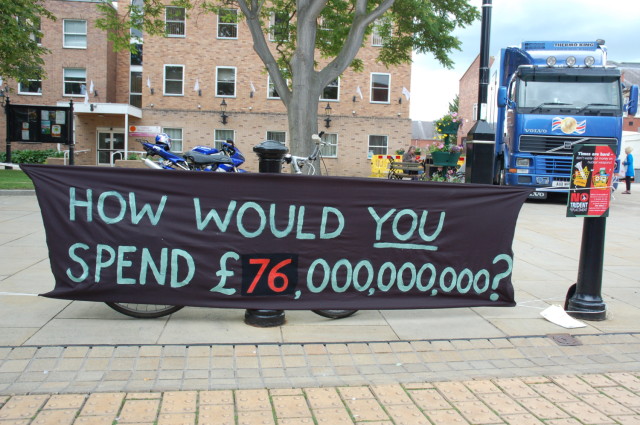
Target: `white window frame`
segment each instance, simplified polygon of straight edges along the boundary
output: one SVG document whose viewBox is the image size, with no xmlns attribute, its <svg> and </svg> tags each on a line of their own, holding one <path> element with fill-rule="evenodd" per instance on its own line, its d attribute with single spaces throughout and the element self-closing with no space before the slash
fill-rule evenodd
<svg viewBox="0 0 640 425">
<path fill-rule="evenodd" d="M 222 147 L 222 143 L 229 139 L 235 141 L 235 130 L 229 129 L 215 129 L 214 132 L 214 146 L 215 148 L 220 150 Z M 220 133 L 224 133 L 226 132 L 231 132 L 232 136 L 233 137 L 226 137 L 222 138 Z"/>
<path fill-rule="evenodd" d="M 221 15 L 217 15 L 217 30 L 216 34 L 218 39 L 238 39 L 239 26 L 238 25 L 238 8 L 225 8 L 220 10 L 222 10 L 235 12 L 236 22 L 232 23 L 228 22 L 222 22 L 220 19 Z M 231 37 L 224 36 L 220 34 L 221 26 L 235 27 L 235 36 Z"/>
<path fill-rule="evenodd" d="M 329 102 L 333 101 L 337 102 L 340 98 L 340 77 L 338 77 L 324 88 L 320 98 L 321 101 L 329 101 Z M 335 99 L 331 98 L 325 98 L 324 96 L 325 92 L 324 92 L 328 87 L 332 86 L 333 83 L 336 83 L 337 87 L 337 92 L 336 97 Z"/>
<path fill-rule="evenodd" d="M 387 135 L 371 134 L 368 137 L 368 146 L 367 144 L 368 153 L 373 153 L 373 155 L 388 155 L 389 145 L 389 136 Z M 384 137 L 386 142 L 386 146 L 380 145 L 373 145 L 371 144 L 372 140 L 370 139 L 373 137 Z M 372 151 L 372 148 L 384 148 L 386 152 L 382 153 L 377 153 Z"/>
<path fill-rule="evenodd" d="M 86 69 L 82 68 L 68 67 L 70 68 L 63 68 L 63 96 L 72 97 L 84 97 L 85 93 L 87 89 L 87 82 Z M 76 84 L 80 84 L 81 88 L 81 93 L 79 94 L 67 93 L 66 90 L 67 81 L 66 70 L 80 70 L 84 71 L 84 82 L 78 81 L 69 81 L 69 83 Z M 84 90 L 82 90 L 82 86 L 84 86 Z"/>
<path fill-rule="evenodd" d="M 39 91 L 35 92 L 31 91 L 25 91 L 24 92 L 22 83 L 18 83 L 18 94 L 21 95 L 42 96 L 42 80 L 40 79 L 30 79 L 27 81 L 32 82 L 39 82 L 40 84 Z"/>
<path fill-rule="evenodd" d="M 170 149 L 173 152 L 183 152 L 184 147 L 183 143 L 184 139 L 184 133 L 183 128 L 169 127 L 163 127 L 161 132 L 168 134 L 171 140 L 171 144 Z M 176 137 L 177 132 L 179 132 L 180 137 Z"/>
<path fill-rule="evenodd" d="M 129 76 L 129 104 L 134 105 L 132 101 L 131 102 L 132 96 L 140 97 L 140 103 L 142 99 L 142 91 L 143 83 L 141 80 L 140 91 L 141 92 L 135 91 L 134 91 L 132 74 L 135 72 L 135 73 L 139 73 L 142 75 L 143 70 L 142 66 L 132 66 L 130 67 Z"/>
<path fill-rule="evenodd" d="M 272 140 L 277 141 L 281 143 L 286 146 L 287 139 L 287 135 L 286 131 L 272 130 L 267 130 L 265 136 L 265 140 Z M 272 137 L 272 134 L 274 134 L 276 133 L 280 134 L 284 136 L 284 142 L 276 138 Z"/>
<path fill-rule="evenodd" d="M 232 98 L 236 98 L 237 88 L 237 68 L 230 66 L 216 66 L 216 84 L 215 89 L 216 97 Z M 226 69 L 233 70 L 233 95 L 223 94 L 219 94 L 219 85 L 222 81 L 219 81 L 219 71 L 222 69 Z"/>
<path fill-rule="evenodd" d="M 267 99 L 280 99 L 279 93 L 277 96 L 273 96 L 274 91 L 277 95 L 277 93 L 275 85 L 272 80 L 270 75 L 268 73 L 267 78 L 268 76 L 267 89 Z"/>
<path fill-rule="evenodd" d="M 166 96 L 184 96 L 185 69 L 185 66 L 181 64 L 165 64 L 163 68 L 163 94 Z M 167 93 L 167 87 L 166 82 L 167 84 L 166 72 L 168 67 L 178 67 L 182 68 L 181 92 L 180 94 L 174 93 Z M 179 81 L 177 80 L 169 80 L 172 81 Z"/>
<path fill-rule="evenodd" d="M 272 12 L 270 17 L 269 36 L 269 41 L 273 42 L 277 41 L 274 32 L 274 28 L 276 24 L 276 20 L 277 14 L 274 12 Z M 290 35 L 291 34 L 287 34 L 287 39 L 289 39 Z"/>
<path fill-rule="evenodd" d="M 87 49 L 88 43 L 87 37 L 88 39 L 87 21 L 82 19 L 63 19 L 63 48 L 74 49 Z M 84 32 L 73 33 L 67 31 L 66 26 L 67 22 L 84 22 Z M 67 36 L 74 36 L 80 39 L 83 35 L 84 39 L 84 46 L 75 46 L 67 44 Z"/>
<path fill-rule="evenodd" d="M 390 104 L 391 98 L 390 99 L 391 87 L 391 73 L 382 73 L 372 72 L 370 75 L 370 103 L 386 104 Z M 374 76 L 380 76 L 378 75 L 388 76 L 387 101 L 379 101 L 374 100 Z M 376 89 L 379 90 L 381 89 Z"/>
<path fill-rule="evenodd" d="M 165 33 L 167 37 L 172 38 L 186 38 L 186 9 L 182 7 L 172 6 L 165 6 Z M 184 14 L 184 18 L 180 20 L 174 20 L 176 19 L 169 20 L 167 16 L 168 9 L 182 9 Z M 169 32 L 169 24 L 182 24 L 182 34 L 174 34 Z"/>
<path fill-rule="evenodd" d="M 323 158 L 338 158 L 338 133 L 323 133 L 322 140 L 328 144 L 321 146 L 321 151 L 320 151 Z M 333 150 L 333 153 L 328 153 L 329 150 Z M 331 138 L 333 140 L 327 140 Z"/>
</svg>

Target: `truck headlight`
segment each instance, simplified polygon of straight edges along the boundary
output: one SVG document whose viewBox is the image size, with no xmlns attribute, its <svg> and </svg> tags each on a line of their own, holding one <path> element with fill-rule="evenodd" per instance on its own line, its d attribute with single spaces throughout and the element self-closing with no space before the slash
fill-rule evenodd
<svg viewBox="0 0 640 425">
<path fill-rule="evenodd" d="M 517 158 L 516 161 L 516 166 L 521 167 L 529 167 L 530 165 L 530 159 L 528 158 Z"/>
<path fill-rule="evenodd" d="M 555 57 L 553 56 L 549 56 L 548 58 L 547 56 L 546 62 L 547 66 L 552 67 L 556 64 L 557 61 Z"/>
<path fill-rule="evenodd" d="M 572 67 L 576 64 L 576 58 L 574 56 L 570 56 L 566 58 L 566 62 L 567 66 Z"/>
</svg>

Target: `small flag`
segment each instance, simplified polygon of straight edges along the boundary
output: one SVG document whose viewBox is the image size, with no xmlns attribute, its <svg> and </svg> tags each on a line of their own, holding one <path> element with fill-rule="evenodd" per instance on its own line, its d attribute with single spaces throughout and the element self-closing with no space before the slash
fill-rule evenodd
<svg viewBox="0 0 640 425">
<path fill-rule="evenodd" d="M 194 91 L 199 92 L 200 88 L 199 82 L 199 78 L 198 80 L 197 78 L 194 86 Z"/>
<path fill-rule="evenodd" d="M 408 100 L 410 99 L 410 94 L 409 90 L 405 87 L 403 87 L 402 92 L 402 93 L 405 97 L 407 101 Z"/>
<path fill-rule="evenodd" d="M 84 86 L 84 103 L 87 104 L 89 103 L 89 97 L 87 89 L 86 91 L 86 86 Z"/>
<path fill-rule="evenodd" d="M 358 94 L 361 100 L 363 99 L 363 96 L 360 86 L 357 86 L 356 92 L 357 96 Z"/>
<path fill-rule="evenodd" d="M 250 81 L 250 83 L 251 93 L 255 93 L 256 91 L 255 87 L 252 81 Z"/>
<path fill-rule="evenodd" d="M 92 93 L 93 95 L 94 91 L 94 82 L 91 80 L 90 84 L 89 93 Z"/>
<path fill-rule="evenodd" d="M 147 80 L 147 86 L 150 90 L 151 87 L 151 84 L 150 77 L 148 77 Z"/>
</svg>

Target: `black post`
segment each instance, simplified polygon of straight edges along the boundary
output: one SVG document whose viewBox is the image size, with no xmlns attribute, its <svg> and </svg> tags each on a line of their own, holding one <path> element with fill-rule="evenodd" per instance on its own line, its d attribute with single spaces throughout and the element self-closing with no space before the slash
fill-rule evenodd
<svg viewBox="0 0 640 425">
<path fill-rule="evenodd" d="M 12 116 L 10 102 L 9 98 L 7 96 L 5 104 L 6 126 L 6 162 L 11 164 L 11 136 Z"/>
<path fill-rule="evenodd" d="M 465 179 L 467 183 L 491 184 L 493 182 L 495 147 L 495 133 L 492 127 L 486 122 L 484 118 L 488 95 L 489 75 L 489 55 L 492 0 L 483 0 L 480 51 L 478 100 L 476 118 L 476 122 L 467 134 L 466 149 Z"/>
<path fill-rule="evenodd" d="M 70 100 L 70 104 L 69 117 L 67 121 L 68 125 L 67 137 L 69 149 L 69 165 L 75 165 L 74 154 L 74 150 L 75 142 L 74 138 L 73 117 L 74 113 L 73 100 Z"/>
<path fill-rule="evenodd" d="M 606 319 L 606 306 L 601 297 L 606 223 L 606 217 L 586 217 L 584 220 L 577 283 L 569 291 L 564 308 L 570 316 L 585 320 L 600 321 Z"/>
<path fill-rule="evenodd" d="M 259 160 L 259 173 L 281 173 L 283 158 L 289 150 L 282 143 L 275 141 L 267 140 L 254 147 L 253 150 L 258 156 Z M 245 312 L 245 324 L 261 327 L 273 327 L 282 325 L 285 321 L 285 314 L 284 310 L 247 309 Z"/>
</svg>

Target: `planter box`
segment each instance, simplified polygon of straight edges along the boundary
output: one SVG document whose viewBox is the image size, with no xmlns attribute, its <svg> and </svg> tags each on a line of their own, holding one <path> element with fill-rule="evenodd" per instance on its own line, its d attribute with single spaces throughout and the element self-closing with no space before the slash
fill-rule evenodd
<svg viewBox="0 0 640 425">
<path fill-rule="evenodd" d="M 432 152 L 431 155 L 432 155 L 433 165 L 442 166 L 456 166 L 461 154 L 460 153 L 442 152 Z"/>
<path fill-rule="evenodd" d="M 454 122 L 456 123 L 450 123 L 441 127 L 440 133 L 443 134 L 457 134 L 460 123 L 458 122 Z"/>
<path fill-rule="evenodd" d="M 115 167 L 128 168 L 148 168 L 145 164 L 143 160 L 116 160 L 115 163 Z"/>
</svg>

